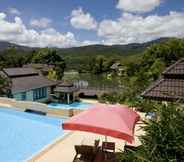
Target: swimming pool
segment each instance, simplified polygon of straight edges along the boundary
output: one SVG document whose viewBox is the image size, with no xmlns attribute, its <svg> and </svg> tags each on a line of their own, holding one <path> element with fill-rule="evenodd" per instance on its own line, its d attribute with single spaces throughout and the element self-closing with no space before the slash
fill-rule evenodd
<svg viewBox="0 0 184 162">
<path fill-rule="evenodd" d="M 84 110 L 90 108 L 93 104 L 88 103 L 84 102 L 75 102 L 71 104 L 54 103 L 52 103 L 48 104 L 49 109 L 50 108 L 57 109 L 79 109 Z"/>
<path fill-rule="evenodd" d="M 0 162 L 23 162 L 28 159 L 36 153 L 37 153 L 47 145 L 52 143 L 54 140 L 63 135 L 64 135 L 64 131 L 61 128 L 61 123 L 65 120 L 61 118 L 56 118 L 45 116 L 38 115 L 22 112 L 17 111 L 4 108 L 0 107 L 0 131 L 1 129 L 0 138 Z"/>
</svg>

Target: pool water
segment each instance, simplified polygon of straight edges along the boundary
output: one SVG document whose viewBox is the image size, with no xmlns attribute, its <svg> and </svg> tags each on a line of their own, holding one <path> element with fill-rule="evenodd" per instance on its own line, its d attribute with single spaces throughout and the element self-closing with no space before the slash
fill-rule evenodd
<svg viewBox="0 0 184 162">
<path fill-rule="evenodd" d="M 92 104 L 84 102 L 75 102 L 71 104 L 54 103 L 52 103 L 48 104 L 49 109 L 50 108 L 57 109 L 79 109 L 84 110 L 89 108 L 93 105 Z"/>
<path fill-rule="evenodd" d="M 56 139 L 64 134 L 63 130 L 61 128 L 61 123 L 65 120 L 61 118 L 56 118 L 27 113 L 8 109 L 0 107 L 0 131 L 1 129 L 0 136 L 0 162 L 23 162 L 28 159 L 32 156 L 37 153 L 47 145 L 50 144 Z"/>
</svg>

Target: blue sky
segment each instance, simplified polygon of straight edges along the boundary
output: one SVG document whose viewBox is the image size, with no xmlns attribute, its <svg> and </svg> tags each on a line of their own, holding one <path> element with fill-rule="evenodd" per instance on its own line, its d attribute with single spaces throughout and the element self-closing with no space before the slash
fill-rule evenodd
<svg viewBox="0 0 184 162">
<path fill-rule="evenodd" d="M 0 13 L 4 15 L 0 20 L 0 24 L 4 24 L 0 28 L 0 40 L 3 40 L 25 45 L 34 46 L 56 46 L 61 47 L 78 46 L 97 43 L 104 44 L 117 44 L 140 43 L 161 37 L 167 36 L 184 37 L 184 31 L 179 31 L 184 29 L 184 0 L 118 0 L 93 0 L 33 0 L 29 1 L 25 0 L 1 0 L 0 5 Z M 21 20 L 21 23 L 15 21 L 15 17 Z M 13 37 L 13 34 L 20 37 Z M 8 31 L 4 30 L 6 29 L 11 29 Z M 33 36 L 26 36 L 33 34 Z M 175 22 L 172 21 L 174 18 Z"/>
</svg>

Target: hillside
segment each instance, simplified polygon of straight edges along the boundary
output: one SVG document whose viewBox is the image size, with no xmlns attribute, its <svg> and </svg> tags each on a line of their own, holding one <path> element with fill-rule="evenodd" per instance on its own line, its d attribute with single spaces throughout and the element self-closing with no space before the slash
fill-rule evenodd
<svg viewBox="0 0 184 162">
<path fill-rule="evenodd" d="M 168 38 L 162 38 L 149 42 L 140 44 L 136 43 L 138 44 L 119 45 L 106 46 L 104 45 L 93 45 L 81 47 L 77 47 L 62 49 L 58 49 L 59 55 L 60 53 L 65 60 L 67 65 L 67 68 L 71 69 L 82 66 L 83 65 L 88 64 L 89 60 L 90 60 L 94 57 L 101 55 L 105 57 L 109 57 L 114 59 L 123 61 L 124 60 L 133 60 L 131 59 L 137 56 L 137 55 L 141 55 L 146 48 L 151 46 L 152 44 L 164 42 L 168 40 Z"/>
<path fill-rule="evenodd" d="M 32 48 L 24 46 L 18 45 L 16 44 L 3 41 L 0 41 L 0 54 L 2 54 L 2 53 L 5 49 L 14 48 L 15 48 L 21 51 L 30 51 L 36 48 Z"/>
<path fill-rule="evenodd" d="M 151 44 L 158 43 L 168 40 L 168 38 L 163 38 L 159 39 L 145 43 L 140 44 L 138 43 L 123 45 L 113 45 L 109 46 L 105 45 L 92 45 L 80 47 L 67 48 L 59 49 L 59 52 L 63 55 L 67 54 L 71 55 L 71 56 L 80 54 L 81 55 L 91 54 L 94 55 L 113 55 L 111 54 L 118 56 L 130 54 L 133 54 L 141 52 L 147 47 L 149 47 Z"/>
<path fill-rule="evenodd" d="M 88 64 L 92 57 L 97 57 L 95 56 L 101 55 L 105 57 L 112 58 L 118 60 L 125 60 L 127 59 L 132 60 L 133 56 L 134 57 L 138 58 L 136 56 L 141 54 L 145 49 L 155 43 L 159 43 L 168 40 L 168 38 L 162 38 L 150 42 L 139 44 L 135 44 L 121 45 L 114 45 L 110 46 L 104 45 L 92 45 L 79 47 L 65 48 L 55 48 L 60 55 L 62 56 L 66 63 L 67 67 L 67 69 L 77 69 Z M 23 55 L 30 54 L 32 50 L 37 50 L 40 48 L 33 48 L 19 45 L 7 42 L 1 41 L 0 42 L 0 55 L 6 54 L 9 52 L 4 52 L 5 50 L 13 47 L 17 50 L 17 54 L 19 55 Z"/>
<path fill-rule="evenodd" d="M 169 38 L 163 38 L 159 39 L 145 43 L 137 43 L 125 45 L 114 45 L 110 46 L 104 45 L 92 45 L 79 47 L 65 48 L 57 48 L 58 51 L 63 55 L 67 54 L 71 55 L 75 55 L 82 54 L 80 55 L 89 54 L 108 54 L 106 55 L 111 54 L 117 52 L 116 55 L 125 55 L 127 54 L 140 52 L 146 48 L 147 47 L 154 43 L 158 43 L 166 40 Z M 3 41 L 0 41 L 0 51 L 2 51 L 6 49 L 14 47 L 15 48 L 19 50 L 23 50 L 28 51 L 33 50 L 38 48 L 33 48 L 25 46 L 18 45 L 16 44 Z"/>
</svg>

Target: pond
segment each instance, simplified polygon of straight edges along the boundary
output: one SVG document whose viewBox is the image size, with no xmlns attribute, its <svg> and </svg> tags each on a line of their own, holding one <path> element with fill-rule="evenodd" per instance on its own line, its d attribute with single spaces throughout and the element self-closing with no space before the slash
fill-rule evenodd
<svg viewBox="0 0 184 162">
<path fill-rule="evenodd" d="M 66 80 L 73 81 L 74 83 L 75 84 L 84 87 L 120 87 L 118 86 L 122 85 L 120 77 L 113 77 L 109 74 L 98 74 L 98 75 L 87 73 L 70 72 L 65 72 L 64 77 L 63 79 Z"/>
</svg>

